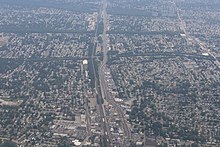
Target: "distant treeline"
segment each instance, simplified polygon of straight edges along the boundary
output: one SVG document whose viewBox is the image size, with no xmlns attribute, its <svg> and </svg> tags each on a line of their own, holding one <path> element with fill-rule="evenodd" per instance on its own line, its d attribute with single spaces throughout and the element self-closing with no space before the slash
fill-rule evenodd
<svg viewBox="0 0 220 147">
<path fill-rule="evenodd" d="M 26 28 L 24 27 L 8 26 L 0 26 L 0 32 L 11 33 L 94 33 L 94 31 L 78 30 L 59 30 L 50 28 L 38 27 L 39 28 L 35 27 Z"/>
<path fill-rule="evenodd" d="M 5 5 L 4 4 L 12 6 L 32 7 L 47 7 L 61 9 L 74 11 L 85 12 L 90 12 L 97 11 L 98 7 L 96 5 L 89 3 L 84 4 L 82 3 L 67 2 L 59 1 L 39 0 L 0 0 L 1 5 Z"/>
<path fill-rule="evenodd" d="M 124 31 L 120 30 L 116 31 L 118 30 L 112 30 L 114 31 L 109 31 L 106 33 L 111 34 L 129 34 L 134 35 L 132 34 L 147 35 L 159 35 L 157 34 L 162 35 L 172 35 L 170 36 L 175 35 L 180 35 L 180 32 L 176 31 L 177 32 L 173 31 Z"/>
<path fill-rule="evenodd" d="M 143 10 L 134 9 L 130 8 L 131 9 L 126 9 L 118 7 L 114 7 L 116 8 L 112 8 L 110 9 L 109 7 L 108 11 L 107 9 L 108 13 L 115 15 L 121 15 L 136 16 L 144 16 L 151 17 L 152 15 L 153 14 L 149 11 Z"/>
<path fill-rule="evenodd" d="M 219 10 L 220 8 L 220 1 L 218 0 L 212 0 L 212 1 L 210 0 L 210 2 L 205 1 L 197 2 L 190 2 L 192 1 L 187 2 L 177 3 L 177 6 L 181 8 L 181 9 L 190 10 L 188 9 L 193 10 L 197 10 L 202 9 L 200 10 L 205 10 L 209 9 L 211 11 Z"/>
</svg>

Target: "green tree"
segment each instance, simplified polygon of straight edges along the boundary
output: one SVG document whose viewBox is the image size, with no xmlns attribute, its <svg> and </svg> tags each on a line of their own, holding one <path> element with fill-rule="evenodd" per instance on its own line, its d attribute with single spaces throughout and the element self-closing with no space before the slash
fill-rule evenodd
<svg viewBox="0 0 220 147">
<path fill-rule="evenodd" d="M 4 142 L 0 144 L 0 147 L 17 147 L 17 146 L 14 142 L 7 140 L 5 141 Z"/>
</svg>

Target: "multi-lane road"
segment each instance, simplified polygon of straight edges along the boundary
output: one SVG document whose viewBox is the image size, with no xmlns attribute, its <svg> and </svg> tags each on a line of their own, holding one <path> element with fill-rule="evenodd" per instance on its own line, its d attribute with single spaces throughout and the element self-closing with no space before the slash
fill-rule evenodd
<svg viewBox="0 0 220 147">
<path fill-rule="evenodd" d="M 106 65 L 108 58 L 107 54 L 108 52 L 108 38 L 107 33 L 108 23 L 107 6 L 107 2 L 108 1 L 104 0 L 103 1 L 102 18 L 104 26 L 104 28 L 102 36 L 103 58 L 103 60 L 99 68 L 99 76 L 101 91 L 103 99 L 104 99 L 115 108 L 122 122 L 124 132 L 124 136 L 123 140 L 125 141 L 124 144 L 124 145 L 128 143 L 128 142 L 131 138 L 131 132 L 129 126 L 128 128 L 126 117 L 125 119 L 123 110 L 115 101 L 112 94 L 110 92 L 108 86 L 108 81 L 106 80 L 106 76 L 105 74 L 107 70 L 107 66 Z M 110 140 L 111 142 L 111 138 L 110 136 Z"/>
<path fill-rule="evenodd" d="M 107 67 L 106 65 L 108 60 L 107 52 L 108 54 L 108 38 L 107 31 L 108 25 L 107 4 L 107 0 L 102 0 L 102 2 L 99 13 L 97 25 L 94 38 L 92 56 L 91 54 L 92 61 L 91 59 L 91 64 L 93 67 L 93 72 L 95 80 L 95 93 L 96 97 L 99 102 L 98 106 L 99 110 L 99 114 L 101 119 L 102 133 L 103 138 L 101 143 L 105 145 L 103 146 L 112 146 L 112 138 L 108 121 L 106 116 L 104 107 L 102 103 L 103 99 L 113 106 L 117 112 L 122 123 L 124 135 L 123 138 L 124 141 L 123 146 L 126 146 L 131 138 L 131 132 L 129 127 L 128 127 L 126 118 L 124 117 L 124 113 L 122 108 L 121 108 L 119 104 L 116 103 L 112 95 L 109 90 L 107 80 L 105 74 Z M 98 76 L 97 74 L 94 63 L 95 57 L 95 50 L 97 43 L 97 38 L 101 35 L 102 39 L 102 45 L 103 59 L 98 69 Z M 103 23 L 104 26 L 102 34 L 98 34 L 99 24 L 99 23 Z"/>
<path fill-rule="evenodd" d="M 105 111 L 102 102 L 103 97 L 100 90 L 99 79 L 99 78 L 96 71 L 94 62 L 95 58 L 95 51 L 97 43 L 97 39 L 99 34 L 98 33 L 99 28 L 99 23 L 102 21 L 104 21 L 102 17 L 103 17 L 103 14 L 105 10 L 106 12 L 107 2 L 104 0 L 103 0 L 99 11 L 97 25 L 94 37 L 93 48 L 91 58 L 92 58 L 91 63 L 92 61 L 91 65 L 92 65 L 95 83 L 95 95 L 97 99 L 98 103 L 99 113 L 101 122 L 102 132 L 102 136 L 103 136 L 101 140 L 101 144 L 104 146 L 109 147 L 111 143 L 110 140 L 110 133 L 106 118 Z"/>
</svg>

